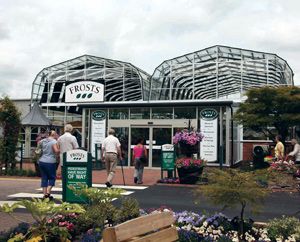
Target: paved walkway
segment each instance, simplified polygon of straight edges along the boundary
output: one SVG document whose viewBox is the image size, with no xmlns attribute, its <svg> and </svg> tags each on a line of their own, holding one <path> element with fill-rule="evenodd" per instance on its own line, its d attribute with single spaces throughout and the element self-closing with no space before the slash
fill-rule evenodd
<svg viewBox="0 0 300 242">
<path fill-rule="evenodd" d="M 155 184 L 161 177 L 161 172 L 160 168 L 145 168 L 144 170 L 143 185 L 145 185 L 149 186 Z M 106 175 L 106 170 L 93 170 L 93 178 L 92 182 L 95 183 L 99 183 L 104 184 L 106 181 L 107 173 Z M 134 185 L 133 179 L 134 169 L 133 167 L 124 167 L 123 169 L 125 181 L 126 186 L 127 185 Z M 115 177 L 113 181 L 113 184 L 123 185 L 123 179 L 122 170 L 119 166 L 116 171 L 116 173 Z M 23 169 L 29 169 L 34 170 L 34 166 L 33 163 L 24 163 L 23 165 Z M 163 176 L 167 176 L 166 171 Z"/>
</svg>

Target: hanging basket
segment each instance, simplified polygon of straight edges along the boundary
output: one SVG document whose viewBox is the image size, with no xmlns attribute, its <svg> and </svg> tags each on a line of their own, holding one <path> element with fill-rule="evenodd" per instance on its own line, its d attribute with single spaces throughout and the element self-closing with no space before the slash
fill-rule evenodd
<svg viewBox="0 0 300 242">
<path fill-rule="evenodd" d="M 180 149 L 180 153 L 187 157 L 193 157 L 191 156 L 195 153 L 198 153 L 199 149 L 199 145 L 198 143 L 195 145 L 191 145 L 181 142 L 179 143 Z"/>
</svg>

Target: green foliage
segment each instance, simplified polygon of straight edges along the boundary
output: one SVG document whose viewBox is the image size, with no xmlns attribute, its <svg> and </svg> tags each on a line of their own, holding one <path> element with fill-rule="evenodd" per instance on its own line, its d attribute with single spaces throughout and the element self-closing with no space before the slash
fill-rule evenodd
<svg viewBox="0 0 300 242">
<path fill-rule="evenodd" d="M 76 229 L 84 232 L 90 229 L 97 229 L 102 231 L 107 224 L 114 225 L 124 222 L 128 220 L 139 216 L 139 207 L 138 203 L 135 199 L 129 198 L 122 200 L 122 204 L 120 208 L 116 207 L 111 202 L 116 199 L 121 197 L 121 193 L 125 191 L 121 189 L 105 189 L 89 188 L 86 186 L 81 185 L 79 188 L 71 187 L 75 194 L 79 196 L 83 196 L 88 198 L 89 204 L 84 205 L 86 212 L 80 215 L 77 219 L 79 227 Z"/>
<path fill-rule="evenodd" d="M 131 219 L 139 217 L 140 213 L 139 209 L 139 205 L 137 200 L 129 197 L 130 198 L 125 198 L 122 200 L 122 204 L 120 209 L 118 210 L 116 219 L 117 223 L 122 223 Z"/>
<path fill-rule="evenodd" d="M 264 133 L 268 137 L 274 140 L 276 133 L 269 127 L 275 127 L 278 134 L 282 134 L 283 140 L 287 138 L 289 128 L 300 124 L 300 88 L 296 87 L 281 87 L 277 88 L 271 87 L 264 87 L 262 88 L 256 88 L 249 90 L 246 94 L 248 98 L 245 102 L 241 104 L 235 116 L 235 119 L 246 128 L 249 128 L 255 131 Z"/>
<path fill-rule="evenodd" d="M 261 187 L 256 183 L 254 174 L 250 172 L 242 172 L 238 170 L 231 169 L 225 170 L 217 170 L 217 169 L 210 173 L 209 185 L 202 186 L 197 189 L 197 193 L 203 194 L 216 205 L 222 205 L 226 207 L 235 207 L 241 204 L 247 204 L 251 205 L 254 210 L 257 210 L 259 203 L 263 201 L 264 198 L 267 194 L 267 190 Z"/>
<path fill-rule="evenodd" d="M 3 137 L 0 143 L 1 159 L 4 162 L 6 169 L 11 168 L 15 168 L 16 164 L 15 155 L 16 153 L 19 134 L 20 127 L 21 127 L 20 114 L 14 104 L 8 97 L 4 97 L 0 102 L 0 123 L 3 129 Z"/>
<path fill-rule="evenodd" d="M 300 238 L 300 220 L 294 217 L 290 217 L 282 216 L 282 218 L 276 218 L 272 220 L 270 220 L 267 227 L 268 231 L 268 235 L 269 237 L 272 241 L 276 241 L 276 238 L 281 238 L 282 241 L 287 240 L 289 236 L 294 235 L 297 240 L 297 242 Z"/>
<path fill-rule="evenodd" d="M 77 188 L 73 186 L 69 186 L 69 187 L 74 193 L 75 194 L 79 196 L 87 197 L 91 205 L 99 205 L 103 204 L 110 203 L 115 199 L 120 198 L 123 191 L 125 190 L 121 189 L 114 189 L 116 188 L 110 189 L 104 189 L 90 188 L 85 185 L 81 185 Z"/>
<path fill-rule="evenodd" d="M 106 204 L 102 204 L 101 206 L 97 205 L 92 205 L 87 207 L 86 212 L 87 213 L 80 214 L 77 219 L 79 225 L 77 229 L 78 230 L 82 233 L 83 233 L 90 229 L 98 229 L 103 230 L 106 223 L 110 223 L 111 224 L 116 220 L 116 216 L 117 210 L 112 204 L 108 203 Z"/>
<path fill-rule="evenodd" d="M 31 214 L 35 221 L 31 226 L 26 235 L 24 235 L 26 239 L 34 238 L 35 237 L 40 236 L 44 241 L 48 241 L 48 238 L 54 237 L 55 238 L 59 238 L 65 240 L 70 237 L 70 235 L 66 227 L 62 227 L 49 225 L 49 221 L 53 219 L 56 215 L 66 215 L 75 213 L 78 214 L 84 213 L 86 211 L 78 204 L 70 204 L 64 202 L 58 205 L 48 199 L 43 200 L 34 198 L 31 200 L 23 200 L 15 203 L 11 205 L 5 204 L 0 207 L 0 211 L 13 215 L 12 214 L 16 208 L 25 207 L 27 211 Z"/>
<path fill-rule="evenodd" d="M 231 169 L 225 170 L 216 170 L 211 171 L 210 175 L 209 184 L 196 189 L 196 194 L 202 194 L 215 205 L 221 205 L 225 208 L 229 207 L 233 208 L 239 206 L 241 207 L 240 218 L 240 231 L 241 236 L 244 236 L 244 210 L 246 206 L 250 206 L 253 212 L 258 212 L 263 201 L 268 192 L 265 188 L 257 184 L 255 175 L 251 172 L 242 172 L 238 170 Z"/>
</svg>

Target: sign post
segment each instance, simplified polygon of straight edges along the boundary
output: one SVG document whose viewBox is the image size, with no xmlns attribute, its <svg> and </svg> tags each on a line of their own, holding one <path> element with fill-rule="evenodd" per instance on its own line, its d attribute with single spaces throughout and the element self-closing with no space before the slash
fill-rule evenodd
<svg viewBox="0 0 300 242">
<path fill-rule="evenodd" d="M 168 171 L 168 176 L 169 178 L 174 177 L 176 177 L 175 160 L 175 152 L 174 145 L 170 144 L 164 144 L 166 145 L 162 145 L 161 160 L 161 179 L 163 179 L 163 171 L 166 170 Z M 174 171 L 174 175 L 172 174 Z"/>
<path fill-rule="evenodd" d="M 73 191 L 69 188 L 72 186 L 78 188 L 82 185 L 86 185 L 91 188 L 92 184 L 92 163 L 91 154 L 84 150 L 76 149 L 77 150 L 72 150 L 64 153 L 63 156 L 63 201 L 73 203 L 83 203 L 87 202 L 85 198 L 75 195 Z"/>
</svg>

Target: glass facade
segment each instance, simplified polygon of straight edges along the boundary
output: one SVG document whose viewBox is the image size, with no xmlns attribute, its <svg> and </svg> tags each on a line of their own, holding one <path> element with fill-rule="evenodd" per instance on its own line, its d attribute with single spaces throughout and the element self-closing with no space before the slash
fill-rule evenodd
<svg viewBox="0 0 300 242">
<path fill-rule="evenodd" d="M 107 110 L 107 128 L 114 128 L 122 144 L 122 152 L 128 165 L 132 164 L 132 148 L 136 143 L 136 139 L 141 137 L 145 139 L 149 156 L 148 167 L 160 167 L 160 146 L 165 143 L 172 143 L 172 137 L 176 130 L 189 126 L 200 129 L 200 110 L 213 107 L 219 112 L 217 128 L 218 134 L 218 153 L 224 153 L 223 161 L 229 163 L 229 160 L 237 161 L 243 156 L 240 148 L 243 137 L 242 129 L 232 119 L 231 104 L 222 104 L 226 101 L 233 103 L 235 101 L 242 102 L 245 92 L 253 87 L 268 86 L 293 85 L 293 71 L 285 60 L 274 54 L 241 49 L 224 46 L 214 46 L 165 61 L 155 69 L 152 76 L 130 63 L 87 55 L 82 56 L 45 68 L 38 73 L 33 83 L 31 96 L 32 102 L 37 102 L 42 105 L 43 110 L 54 126 L 63 127 L 66 123 L 70 123 L 82 133 L 84 138 L 82 144 L 90 149 L 89 145 L 91 141 L 91 111 L 95 109 Z M 84 81 L 92 81 L 104 85 L 104 100 L 93 104 L 66 103 L 65 94 L 67 85 Z M 38 130 L 31 128 L 31 143 L 34 144 Z M 264 138 L 258 134 L 254 137 L 251 132 L 245 131 L 244 138 Z"/>
</svg>

